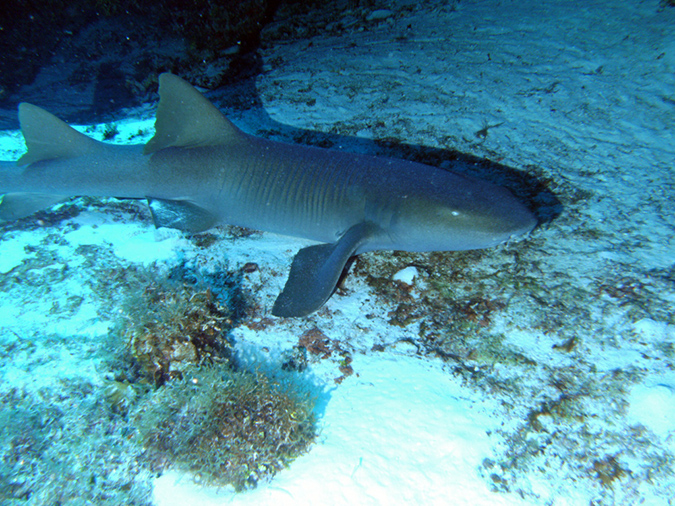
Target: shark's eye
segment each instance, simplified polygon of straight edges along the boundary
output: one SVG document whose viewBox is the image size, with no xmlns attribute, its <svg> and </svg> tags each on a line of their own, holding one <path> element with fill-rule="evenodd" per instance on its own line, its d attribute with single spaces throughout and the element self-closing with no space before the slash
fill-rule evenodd
<svg viewBox="0 0 675 506">
<path fill-rule="evenodd" d="M 444 220 L 448 220 L 456 218 L 461 216 L 463 214 L 461 213 L 455 209 L 442 208 L 437 211 L 438 217 Z"/>
</svg>

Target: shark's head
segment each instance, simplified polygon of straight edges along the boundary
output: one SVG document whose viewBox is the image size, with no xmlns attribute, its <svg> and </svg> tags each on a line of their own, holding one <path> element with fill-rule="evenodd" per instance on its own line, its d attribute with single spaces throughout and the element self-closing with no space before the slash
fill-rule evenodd
<svg viewBox="0 0 675 506">
<path fill-rule="evenodd" d="M 535 216 L 505 188 L 482 181 L 443 171 L 437 170 L 425 181 L 418 181 L 405 190 L 399 192 L 388 219 L 387 234 L 399 249 L 411 251 L 437 251 L 478 249 L 493 246 L 531 231 L 537 223 Z"/>
</svg>

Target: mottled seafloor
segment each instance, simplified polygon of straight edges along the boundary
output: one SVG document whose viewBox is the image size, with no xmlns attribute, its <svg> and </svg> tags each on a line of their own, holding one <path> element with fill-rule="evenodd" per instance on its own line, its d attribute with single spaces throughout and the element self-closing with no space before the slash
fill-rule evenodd
<svg viewBox="0 0 675 506">
<path fill-rule="evenodd" d="M 240 111 L 218 104 L 244 131 L 291 142 L 323 142 L 343 149 L 410 158 L 447 167 L 457 150 L 531 176 L 515 185 L 543 222 L 528 238 L 485 251 L 433 254 L 367 254 L 357 261 L 343 288 L 318 312 L 306 318 L 278 319 L 269 314 L 296 251 L 308 242 L 292 238 L 218 228 L 204 241 L 174 231 L 154 228 L 142 204 L 80 199 L 49 212 L 42 220 L 7 226 L 0 236 L 0 427 L 5 461 L 0 470 L 5 504 L 238 504 L 669 505 L 674 501 L 673 453 L 675 449 L 675 253 L 674 236 L 675 146 L 675 8 L 639 0 L 544 2 L 398 2 L 381 9 L 342 12 L 297 40 L 283 24 L 274 23 L 263 32 L 263 72 L 255 84 L 264 110 Z M 237 347 L 255 351 L 274 365 L 310 329 L 318 328 L 337 350 L 329 357 L 313 356 L 305 375 L 323 391 L 317 442 L 269 483 L 244 493 L 203 486 L 179 472 L 151 473 L 140 461 L 132 424 L 108 410 L 104 392 L 111 379 L 108 330 L 119 315 L 119 295 L 105 291 L 105 275 L 140 263 L 160 273 L 182 263 L 211 271 L 236 272 L 249 261 L 259 270 L 243 275 L 240 288 L 248 310 L 230 334 Z M 152 134 L 152 114 L 147 109 L 119 115 L 114 143 L 145 142 Z M 17 159 L 24 149 L 19 131 L 0 133 L 1 160 Z M 476 174 L 509 181 L 507 176 L 475 164 Z M 349 356 L 353 373 L 337 384 Z M 101 139 L 105 125 L 88 131 Z M 541 196 L 550 191 L 560 203 Z"/>
</svg>

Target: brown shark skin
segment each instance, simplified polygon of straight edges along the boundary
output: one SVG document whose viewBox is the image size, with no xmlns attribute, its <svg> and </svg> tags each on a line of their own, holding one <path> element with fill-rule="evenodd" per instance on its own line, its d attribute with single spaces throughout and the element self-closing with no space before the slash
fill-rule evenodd
<svg viewBox="0 0 675 506">
<path fill-rule="evenodd" d="M 195 231 L 223 223 L 309 239 L 330 245 L 345 241 L 339 248 L 312 250 L 311 262 L 302 263 L 303 275 L 324 277 L 317 290 L 333 292 L 325 285 L 342 269 L 349 256 L 372 250 L 432 251 L 478 249 L 493 246 L 533 230 L 537 220 L 508 190 L 490 183 L 418 163 L 277 142 L 249 135 L 232 125 L 194 89 L 178 77 L 165 74 L 160 77 L 160 101 L 155 137 L 146 145 L 113 146 L 64 130 L 69 127 L 33 106 L 25 106 L 22 124 L 29 151 L 17 164 L 1 164 L 0 193 L 15 194 L 115 196 L 121 198 L 149 198 L 157 226 L 170 226 Z M 55 135 L 67 139 L 53 149 L 61 155 L 51 159 L 49 149 L 43 147 L 51 135 L 31 123 L 43 113 Z M 324 293 L 308 305 L 322 304 L 330 295 Z M 317 307 L 286 310 L 307 314 Z M 300 287 L 285 288 L 300 298 Z M 187 221 L 172 221 L 173 216 L 185 216 Z M 37 139 L 31 139 L 25 131 L 36 132 Z M 312 269 L 312 262 L 325 263 Z"/>
</svg>

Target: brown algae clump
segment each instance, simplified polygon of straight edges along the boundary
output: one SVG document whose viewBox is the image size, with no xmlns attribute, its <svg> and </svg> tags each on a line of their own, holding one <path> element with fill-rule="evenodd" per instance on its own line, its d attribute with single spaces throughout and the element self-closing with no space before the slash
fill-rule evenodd
<svg viewBox="0 0 675 506">
<path fill-rule="evenodd" d="M 210 289 L 201 283 L 160 277 L 142 287 L 138 294 L 128 299 L 124 305 L 125 316 L 122 322 L 122 333 L 129 344 L 131 353 L 141 376 L 158 385 L 181 375 L 186 368 L 193 365 L 227 359 L 230 353 L 230 346 L 223 334 L 232 327 L 231 311 L 213 295 Z"/>
<path fill-rule="evenodd" d="M 125 361 L 116 364 L 121 370 L 106 388 L 104 394 L 114 412 L 121 414 L 135 427 L 138 441 L 143 447 L 146 462 L 156 471 L 171 468 L 192 474 L 196 480 L 219 486 L 231 485 L 238 491 L 254 487 L 259 481 L 269 479 L 298 456 L 308 451 L 316 436 L 314 408 L 317 399 L 310 393 L 314 385 L 303 385 L 297 375 L 283 373 L 267 362 L 250 362 L 273 368 L 268 373 L 243 371 L 235 359 L 227 334 L 235 325 L 243 306 L 236 278 L 227 273 L 214 275 L 199 273 L 181 266 L 165 274 L 142 268 L 124 271 L 119 282 L 125 292 L 119 305 L 122 309 L 111 336 L 126 344 Z"/>
<path fill-rule="evenodd" d="M 166 383 L 153 394 L 147 403 L 139 407 L 134 418 L 146 450 L 146 455 L 156 467 L 163 469 L 171 466 L 194 474 L 195 478 L 214 485 L 232 485 L 237 492 L 255 487 L 259 481 L 269 479 L 298 456 L 307 452 L 316 435 L 314 410 L 315 398 L 306 390 L 289 382 L 280 382 L 260 373 L 233 371 L 223 364 L 194 369 L 182 377 Z"/>
</svg>

